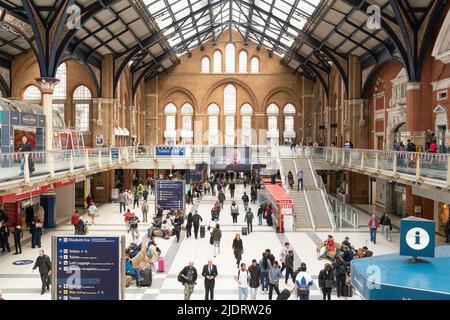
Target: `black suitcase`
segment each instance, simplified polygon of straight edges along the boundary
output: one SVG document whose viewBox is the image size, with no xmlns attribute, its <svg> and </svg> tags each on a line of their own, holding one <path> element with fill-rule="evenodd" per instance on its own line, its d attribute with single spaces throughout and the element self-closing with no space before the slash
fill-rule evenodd
<svg viewBox="0 0 450 320">
<path fill-rule="evenodd" d="M 205 227 L 206 226 L 202 225 L 200 227 L 200 238 L 205 238 L 206 230 L 205 231 Z"/>
<path fill-rule="evenodd" d="M 247 227 L 242 227 L 242 235 L 244 235 L 244 236 L 248 234 L 248 230 Z"/>
<path fill-rule="evenodd" d="M 140 285 L 143 286 L 150 287 L 152 284 L 152 272 L 151 268 L 146 268 L 142 270 L 141 273 L 142 281 L 141 279 Z"/>
<path fill-rule="evenodd" d="M 287 289 L 285 289 L 278 295 L 277 300 L 288 300 L 291 294 L 291 291 Z"/>
<path fill-rule="evenodd" d="M 352 286 L 350 285 L 345 285 L 343 289 L 343 293 L 344 297 L 352 297 Z"/>
</svg>

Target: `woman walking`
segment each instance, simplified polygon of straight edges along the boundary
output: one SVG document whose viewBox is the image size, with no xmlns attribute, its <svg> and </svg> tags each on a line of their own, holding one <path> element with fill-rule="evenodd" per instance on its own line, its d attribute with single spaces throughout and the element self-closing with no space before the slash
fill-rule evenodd
<svg viewBox="0 0 450 320">
<path fill-rule="evenodd" d="M 189 238 L 190 238 L 192 234 L 193 218 L 192 212 L 189 212 L 187 219 L 186 232 L 186 237 Z"/>
<path fill-rule="evenodd" d="M 220 225 L 218 224 L 217 223 L 214 229 L 213 229 L 211 237 L 212 237 L 213 244 L 214 248 L 214 258 L 218 254 L 220 254 L 220 242 L 222 235 L 221 231 L 220 230 Z M 216 252 L 217 249 L 217 253 Z"/>
<path fill-rule="evenodd" d="M 269 289 L 269 273 L 271 268 L 271 264 L 266 252 L 263 252 L 263 254 L 262 258 L 259 263 L 259 265 L 261 269 L 261 279 L 262 293 L 267 293 Z"/>
<path fill-rule="evenodd" d="M 320 271 L 318 279 L 319 281 L 319 287 L 322 291 L 323 295 L 323 300 L 327 300 L 325 299 L 331 300 L 331 292 L 334 285 L 334 277 L 331 264 L 327 263 L 324 268 Z"/>
<path fill-rule="evenodd" d="M 234 255 L 236 260 L 237 268 L 239 268 L 240 262 L 242 259 L 243 249 L 243 245 L 242 240 L 240 236 L 240 234 L 236 234 L 236 235 L 233 241 L 232 247 L 234 251 Z"/>
</svg>

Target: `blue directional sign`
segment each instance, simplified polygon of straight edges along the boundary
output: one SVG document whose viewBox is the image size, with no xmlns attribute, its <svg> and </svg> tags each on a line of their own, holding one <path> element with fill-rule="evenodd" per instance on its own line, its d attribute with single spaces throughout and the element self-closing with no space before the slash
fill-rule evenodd
<svg viewBox="0 0 450 320">
<path fill-rule="evenodd" d="M 185 147 L 175 146 L 157 146 L 156 149 L 156 156 L 185 156 L 186 154 L 186 149 Z"/>
<path fill-rule="evenodd" d="M 121 297 L 121 272 L 120 237 L 115 237 L 61 236 L 63 237 L 54 237 L 56 244 L 56 251 L 53 252 L 54 270 L 53 280 L 56 285 L 53 288 L 53 298 L 57 300 L 119 300 Z"/>
<path fill-rule="evenodd" d="M 156 205 L 158 205 L 165 210 L 185 210 L 185 192 L 184 181 L 180 180 L 156 180 Z"/>
<path fill-rule="evenodd" d="M 414 217 L 407 217 L 409 218 L 402 219 L 400 223 L 400 255 L 415 257 L 435 257 L 435 221 Z"/>
</svg>

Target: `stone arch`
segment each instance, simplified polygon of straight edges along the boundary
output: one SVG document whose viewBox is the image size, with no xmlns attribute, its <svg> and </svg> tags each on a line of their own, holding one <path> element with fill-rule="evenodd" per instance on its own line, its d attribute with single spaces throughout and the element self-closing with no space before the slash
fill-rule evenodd
<svg viewBox="0 0 450 320">
<path fill-rule="evenodd" d="M 295 106 L 296 110 L 300 110 L 301 103 L 299 98 L 294 91 L 289 88 L 284 87 L 280 87 L 274 89 L 265 96 L 263 103 L 262 108 L 261 110 L 265 112 L 265 110 L 269 104 L 271 99 L 276 95 L 279 93 L 284 93 L 290 96 L 290 100 L 283 102 L 283 106 L 278 107 L 283 108 L 285 104 L 291 103 Z M 279 105 L 278 103 L 275 104 Z"/>
<path fill-rule="evenodd" d="M 400 64 L 402 68 L 406 68 L 403 62 L 401 61 L 397 58 L 393 58 L 393 59 L 386 61 L 381 64 L 377 65 L 372 69 L 367 77 L 367 78 L 363 85 L 361 93 L 363 98 L 371 98 L 369 97 L 368 96 L 369 92 L 368 91 L 370 87 L 371 84 L 377 75 L 380 69 L 384 67 L 387 63 L 392 62 Z"/>
<path fill-rule="evenodd" d="M 252 102 L 247 102 L 249 103 L 256 108 L 257 108 L 258 104 L 257 98 L 252 89 L 244 82 L 235 78 L 227 78 L 214 83 L 207 91 L 207 92 L 201 101 L 202 101 L 202 105 L 209 105 L 209 99 L 213 92 L 218 88 L 223 85 L 232 84 L 237 87 L 239 87 L 243 89 L 251 96 Z"/>
<path fill-rule="evenodd" d="M 195 114 L 195 112 L 198 107 L 197 99 L 195 97 L 190 91 L 184 88 L 180 87 L 175 87 L 166 91 L 160 100 L 160 106 L 163 106 L 172 101 L 169 101 L 170 96 L 178 92 L 180 92 L 188 97 L 191 101 L 185 100 L 182 101 L 179 106 L 176 103 L 177 107 L 181 107 L 183 104 L 188 103 L 192 104 Z"/>
</svg>

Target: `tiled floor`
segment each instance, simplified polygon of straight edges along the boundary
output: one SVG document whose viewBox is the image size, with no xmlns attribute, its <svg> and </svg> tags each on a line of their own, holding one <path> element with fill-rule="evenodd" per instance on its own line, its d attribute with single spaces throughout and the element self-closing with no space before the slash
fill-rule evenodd
<svg viewBox="0 0 450 320">
<path fill-rule="evenodd" d="M 216 281 L 215 299 L 237 300 L 237 287 L 233 278 L 237 270 L 232 249 L 232 241 L 236 233 L 240 233 L 244 222 L 243 205 L 241 199 L 244 187 L 238 184 L 235 199 L 240 207 L 240 213 L 237 224 L 233 224 L 230 213 L 231 199 L 226 199 L 224 209 L 221 214 L 220 221 L 223 237 L 221 243 L 221 253 L 217 258 L 213 258 L 213 249 L 209 242 L 209 234 L 204 238 L 194 238 L 186 239 L 183 231 L 181 240 L 178 244 L 173 237 L 168 240 L 158 239 L 157 243 L 166 259 L 166 272 L 154 274 L 152 287 L 146 288 L 138 288 L 133 285 L 126 289 L 126 299 L 131 300 L 183 299 L 183 288 L 176 278 L 178 273 L 189 261 L 193 261 L 199 273 L 207 260 L 212 258 L 218 269 L 219 275 Z M 259 260 L 264 250 L 270 248 L 277 258 L 284 242 L 289 241 L 295 253 L 295 269 L 299 266 L 300 262 L 305 262 L 308 266 L 308 270 L 315 280 L 315 285 L 311 291 L 311 299 L 322 299 L 317 283 L 317 276 L 326 261 L 317 259 L 316 244 L 326 238 L 327 232 L 294 232 L 282 234 L 276 234 L 270 226 L 257 226 L 257 205 L 251 205 L 255 216 L 253 233 L 243 237 L 244 251 L 243 262 L 250 264 L 253 258 Z M 38 249 L 31 249 L 30 244 L 26 244 L 23 249 L 23 254 L 19 256 L 8 254 L 0 257 L 0 289 L 6 299 L 50 299 L 50 293 L 40 296 L 40 279 L 38 273 L 31 271 L 32 265 L 18 266 L 12 264 L 15 260 L 24 259 L 34 260 L 38 254 Z M 128 243 L 132 237 L 126 231 L 123 222 L 123 217 L 119 212 L 119 204 L 107 204 L 99 208 L 100 216 L 96 218 L 95 225 L 90 228 L 90 235 L 125 235 Z M 364 230 L 352 230 L 352 232 L 334 232 L 337 241 L 342 241 L 346 235 L 350 235 L 350 240 L 357 248 L 366 245 L 377 255 L 398 251 L 398 233 L 394 233 L 393 242 L 387 242 L 380 236 L 376 245 L 368 244 L 369 233 Z M 212 196 L 205 196 L 201 201 L 197 199 L 195 204 L 205 224 L 210 223 L 210 210 L 215 200 Z M 53 230 L 45 232 L 43 239 L 43 248 L 50 253 L 50 240 L 52 235 L 73 234 L 73 227 L 66 223 Z M 200 275 L 191 300 L 204 299 L 203 279 Z M 139 226 L 140 236 L 145 236 L 148 225 L 143 223 Z M 268 295 L 259 293 L 256 299 L 268 299 Z M 154 205 L 152 199 L 150 216 L 154 215 Z M 280 281 L 280 291 L 285 287 L 284 281 Z M 359 295 L 355 294 L 351 299 L 360 299 Z M 331 299 L 337 299 L 334 291 Z M 140 211 L 136 209 L 138 216 L 142 217 Z M 192 205 L 188 205 L 186 210 L 191 210 Z M 292 284 L 288 283 L 287 287 L 292 288 Z"/>
</svg>

